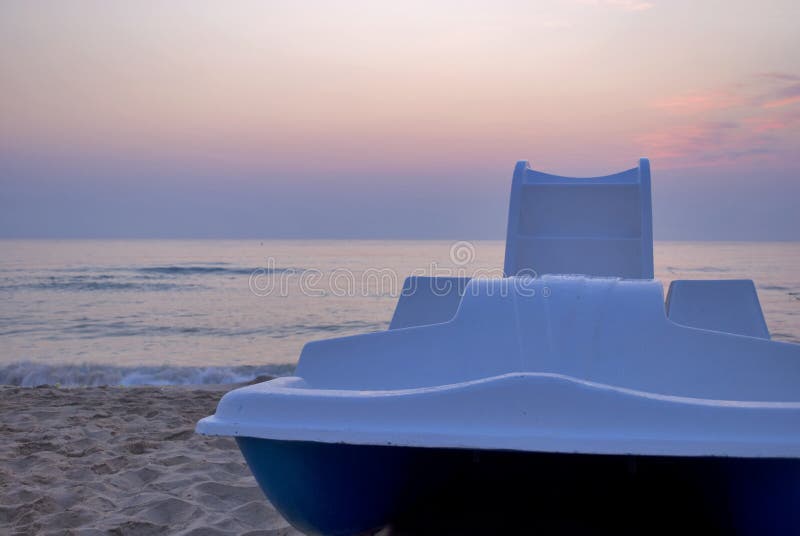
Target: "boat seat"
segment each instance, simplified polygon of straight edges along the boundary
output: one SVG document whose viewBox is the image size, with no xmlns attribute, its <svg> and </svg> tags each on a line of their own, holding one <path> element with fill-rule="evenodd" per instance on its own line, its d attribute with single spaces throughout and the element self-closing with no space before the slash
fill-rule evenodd
<svg viewBox="0 0 800 536">
<path fill-rule="evenodd" d="M 446 322 L 452 319 L 457 310 L 467 284 L 470 278 L 462 277 L 437 277 L 411 276 L 405 280 L 389 329 L 395 329 Z"/>
<path fill-rule="evenodd" d="M 765 339 L 771 339 L 761 308 L 756 289 L 752 280 L 675 280 L 670 285 L 667 296 L 666 307 L 668 317 L 674 322 L 686 326 Z"/>
<path fill-rule="evenodd" d="M 526 161 L 517 162 L 512 183 L 508 222 L 504 273 L 508 276 L 518 275 L 571 274 L 642 279 L 653 279 L 653 251 L 650 170 L 648 159 L 641 159 L 638 167 L 612 175 L 593 178 L 574 178 L 558 176 L 532 170 Z"/>
</svg>

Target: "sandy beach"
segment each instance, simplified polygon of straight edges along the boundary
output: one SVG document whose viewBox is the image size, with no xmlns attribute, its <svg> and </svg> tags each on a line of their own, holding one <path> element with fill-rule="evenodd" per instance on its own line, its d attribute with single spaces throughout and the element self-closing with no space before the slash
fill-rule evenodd
<svg viewBox="0 0 800 536">
<path fill-rule="evenodd" d="M 210 535 L 246 534 L 251 536 L 299 534 L 267 503 L 232 439 L 199 437 L 192 431 L 197 420 L 213 412 L 218 400 L 231 386 L 199 388 L 166 387 L 24 388 L 0 386 L 0 534 L 148 535 L 153 534 Z"/>
</svg>

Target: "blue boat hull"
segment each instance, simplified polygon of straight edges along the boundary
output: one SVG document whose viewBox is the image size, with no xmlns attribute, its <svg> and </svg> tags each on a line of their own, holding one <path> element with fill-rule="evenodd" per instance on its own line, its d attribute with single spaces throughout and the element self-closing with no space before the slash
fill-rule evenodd
<svg viewBox="0 0 800 536">
<path fill-rule="evenodd" d="M 680 532 L 715 534 L 800 534 L 800 461 L 791 459 L 760 459 L 564 454 L 374 446 L 236 438 L 248 464 L 268 498 L 293 526 L 309 534 L 364 534 L 390 525 L 395 533 L 478 534 L 505 531 L 599 534 L 674 534 Z"/>
</svg>

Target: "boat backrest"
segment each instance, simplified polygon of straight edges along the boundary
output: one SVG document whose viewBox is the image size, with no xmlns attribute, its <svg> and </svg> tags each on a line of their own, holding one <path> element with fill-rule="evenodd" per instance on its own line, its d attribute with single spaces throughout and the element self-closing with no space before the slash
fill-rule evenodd
<svg viewBox="0 0 800 536">
<path fill-rule="evenodd" d="M 666 301 L 667 316 L 674 322 L 687 326 L 766 339 L 771 339 L 762 311 L 755 286 L 752 280 L 673 280 L 670 285 Z"/>
<path fill-rule="evenodd" d="M 612 175 L 593 178 L 572 178 L 553 175 L 532 170 L 526 161 L 517 162 L 513 178 L 509 211 L 504 271 L 507 276 L 517 275 L 574 274 L 642 279 L 653 279 L 653 251 L 650 170 L 648 159 L 641 159 L 638 167 Z"/>
<path fill-rule="evenodd" d="M 398 329 L 416 326 L 446 322 L 453 318 L 470 278 L 462 277 L 439 277 L 411 276 L 406 279 L 388 329 Z"/>
</svg>

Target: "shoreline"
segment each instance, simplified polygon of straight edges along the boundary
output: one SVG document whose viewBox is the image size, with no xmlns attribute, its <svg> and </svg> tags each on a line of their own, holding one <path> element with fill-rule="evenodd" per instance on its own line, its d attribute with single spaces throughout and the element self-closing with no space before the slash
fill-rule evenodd
<svg viewBox="0 0 800 536">
<path fill-rule="evenodd" d="M 60 362 L 15 360 L 0 364 L 0 386 L 29 387 L 89 387 L 114 386 L 125 387 L 150 386 L 154 387 L 179 386 L 189 388 L 197 386 L 226 386 L 230 389 L 243 384 L 279 376 L 292 375 L 297 363 L 290 363 L 250 365 L 119 365 L 91 362 Z"/>
</svg>

